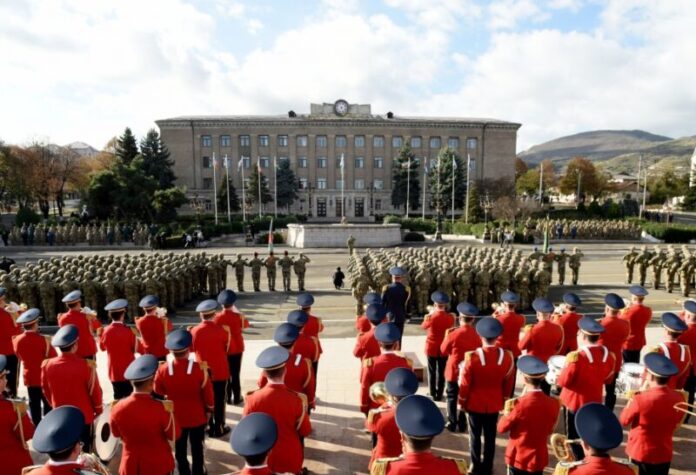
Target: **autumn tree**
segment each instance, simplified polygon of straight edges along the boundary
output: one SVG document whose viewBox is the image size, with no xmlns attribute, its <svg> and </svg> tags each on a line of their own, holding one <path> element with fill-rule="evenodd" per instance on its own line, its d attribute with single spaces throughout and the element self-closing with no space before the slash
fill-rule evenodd
<svg viewBox="0 0 696 475">
<path fill-rule="evenodd" d="M 520 176 L 527 172 L 529 168 L 528 167 L 526 163 L 521 159 L 518 157 L 516 157 L 515 162 L 515 180 L 519 179 Z"/>
<path fill-rule="evenodd" d="M 601 180 L 596 168 L 592 162 L 583 157 L 575 157 L 569 162 L 565 173 L 559 182 L 559 190 L 562 194 L 569 195 L 576 195 L 580 189 L 580 196 L 587 195 L 595 196 L 602 191 L 602 188 L 607 184 Z"/>
</svg>

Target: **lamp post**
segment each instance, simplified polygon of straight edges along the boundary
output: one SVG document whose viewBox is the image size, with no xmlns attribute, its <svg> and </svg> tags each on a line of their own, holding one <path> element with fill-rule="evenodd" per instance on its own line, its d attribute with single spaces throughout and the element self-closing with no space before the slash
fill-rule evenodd
<svg viewBox="0 0 696 475">
<path fill-rule="evenodd" d="M 485 241 L 487 236 L 490 237 L 487 224 L 487 218 L 488 214 L 492 208 L 492 206 L 488 192 L 487 191 L 485 197 L 481 200 L 480 204 L 484 211 L 484 231 L 483 240 Z"/>
<path fill-rule="evenodd" d="M 576 200 L 577 202 L 576 209 L 580 207 L 579 206 L 581 202 L 581 196 L 580 198 L 581 189 L 582 171 L 579 169 L 576 170 L 577 176 L 577 185 Z"/>
<path fill-rule="evenodd" d="M 442 159 L 438 158 L 437 163 L 437 183 L 436 216 L 436 228 L 434 240 L 437 241 L 442 241 L 442 207 L 441 184 L 441 160 Z"/>
</svg>

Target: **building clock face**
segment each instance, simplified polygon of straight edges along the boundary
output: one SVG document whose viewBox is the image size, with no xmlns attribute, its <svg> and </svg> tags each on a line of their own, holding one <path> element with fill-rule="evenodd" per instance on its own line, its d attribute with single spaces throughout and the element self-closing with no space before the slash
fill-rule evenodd
<svg viewBox="0 0 696 475">
<path fill-rule="evenodd" d="M 348 111 L 349 107 L 349 106 L 346 100 L 341 99 L 337 101 L 336 101 L 334 105 L 334 110 L 337 115 L 342 116 L 346 115 Z"/>
</svg>

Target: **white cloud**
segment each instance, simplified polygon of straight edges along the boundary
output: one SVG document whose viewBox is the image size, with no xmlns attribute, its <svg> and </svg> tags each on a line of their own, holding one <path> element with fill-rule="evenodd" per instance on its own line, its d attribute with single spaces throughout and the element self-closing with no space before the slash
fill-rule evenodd
<svg viewBox="0 0 696 475">
<path fill-rule="evenodd" d="M 559 10 L 566 9 L 575 12 L 579 11 L 583 7 L 587 0 L 549 0 L 548 5 L 550 8 Z"/>
<path fill-rule="evenodd" d="M 505 30 L 514 29 L 519 23 L 524 21 L 541 22 L 547 20 L 549 16 L 548 12 L 543 11 L 537 4 L 535 0 L 497 0 L 490 3 L 488 9 L 489 19 L 488 24 L 491 29 L 496 30 Z"/>
</svg>

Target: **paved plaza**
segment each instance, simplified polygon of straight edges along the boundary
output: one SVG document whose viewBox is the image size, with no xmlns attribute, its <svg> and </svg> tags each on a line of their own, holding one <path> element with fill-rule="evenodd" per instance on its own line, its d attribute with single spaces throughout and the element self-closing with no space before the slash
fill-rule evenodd
<svg viewBox="0 0 696 475">
<path fill-rule="evenodd" d="M 370 437 L 363 430 L 364 417 L 358 410 L 359 375 L 360 363 L 353 357 L 355 306 L 349 290 L 335 291 L 331 282 L 331 275 L 337 266 L 346 267 L 348 260 L 347 249 L 302 250 L 312 261 L 307 267 L 306 287 L 317 299 L 312 313 L 323 318 L 325 330 L 321 335 L 324 352 L 319 366 L 317 410 L 312 415 L 313 433 L 306 441 L 306 465 L 313 474 L 342 474 L 365 473 L 370 455 Z M 286 313 L 295 308 L 296 292 L 267 292 L 265 272 L 262 276 L 262 293 L 248 292 L 252 287 L 250 273 L 247 269 L 245 284 L 247 292 L 238 294 L 237 307 L 252 321 L 252 328 L 244 332 L 247 343 L 242 370 L 243 391 L 254 390 L 260 372 L 253 364 L 260 351 L 273 343 L 270 339 L 275 326 L 285 320 Z M 603 296 L 610 290 L 628 298 L 621 258 L 631 244 L 602 244 L 579 244 L 586 257 L 580 269 L 580 286 L 552 287 L 550 299 L 557 304 L 563 292 L 573 290 L 583 299 L 582 312 L 595 315 L 603 310 Z M 671 474 L 696 473 L 696 424 L 680 428 L 675 435 L 675 454 Z M 207 439 L 207 471 L 212 475 L 232 472 L 240 467 L 241 459 L 231 452 L 227 440 Z M 468 435 L 445 432 L 435 442 L 436 451 L 442 455 L 468 458 Z M 647 300 L 658 317 L 663 311 L 679 309 L 679 293 L 670 294 L 662 290 L 652 291 L 649 280 L 646 285 L 651 292 Z M 404 351 L 416 353 L 422 363 L 427 362 L 423 353 L 425 336 L 417 323 L 406 325 Z M 10 255 L 21 265 L 42 258 L 80 253 L 89 254 L 96 251 L 59 250 L 27 252 L 23 249 L 13 249 Z M 238 252 L 248 258 L 255 250 L 262 254 L 266 253 L 266 247 L 247 248 L 229 247 L 222 244 L 204 251 L 225 253 L 228 259 L 233 259 Z M 175 324 L 191 324 L 197 321 L 194 301 L 171 318 Z M 111 400 L 111 386 L 107 378 L 105 353 L 98 356 L 100 378 L 106 401 Z M 505 474 L 504 451 L 508 439 L 505 435 L 497 441 L 495 473 Z M 663 329 L 654 323 L 648 330 L 648 345 L 662 341 Z M 228 421 L 232 427 L 240 418 L 242 408 L 234 406 L 227 409 Z M 228 275 L 228 286 L 236 291 L 234 272 L 230 269 Z M 133 249 L 112 250 L 105 252 L 134 253 Z M 418 393 L 427 394 L 427 384 L 422 383 Z M 620 398 L 615 411 L 620 411 L 625 401 Z M 617 449 L 614 456 L 623 456 L 623 449 Z M 113 463 L 111 469 L 116 474 L 117 463 Z M 531 252 L 531 246 L 523 246 L 524 251 Z M 276 253 L 286 248 L 276 245 Z M 299 253 L 294 249 L 288 249 L 291 255 Z M 43 459 L 33 453 L 37 462 Z M 438 403 L 443 411 L 445 403 Z M 282 281 L 278 271 L 278 284 Z M 552 455 L 551 466 L 556 463 Z"/>
</svg>

